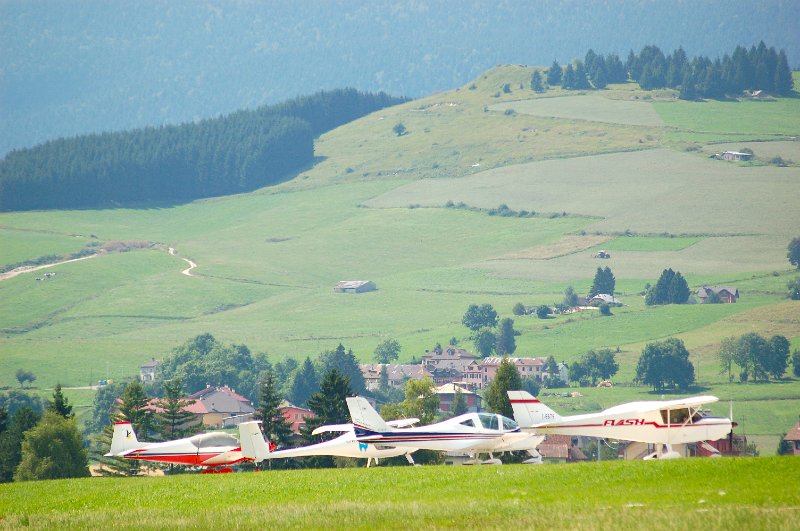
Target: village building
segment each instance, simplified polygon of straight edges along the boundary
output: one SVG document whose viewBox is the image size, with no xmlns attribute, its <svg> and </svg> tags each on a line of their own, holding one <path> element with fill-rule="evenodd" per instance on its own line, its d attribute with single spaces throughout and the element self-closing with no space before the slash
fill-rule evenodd
<svg viewBox="0 0 800 531">
<path fill-rule="evenodd" d="M 784 438 L 785 441 L 789 442 L 792 448 L 792 455 L 796 456 L 800 456 L 800 422 L 797 422 L 787 434 Z"/>
<path fill-rule="evenodd" d="M 443 348 L 438 346 L 431 351 L 427 351 L 422 357 L 422 363 L 431 373 L 435 368 L 442 369 L 454 369 L 462 374 L 469 365 L 469 364 L 480 359 L 480 357 L 465 350 L 451 345 Z"/>
<path fill-rule="evenodd" d="M 377 290 L 376 286 L 372 281 L 366 280 L 353 280 L 349 281 L 340 281 L 334 286 L 334 291 L 338 293 L 362 293 Z"/>
<path fill-rule="evenodd" d="M 715 286 L 711 287 L 703 286 L 697 291 L 697 295 L 701 302 L 704 304 L 711 293 L 715 293 L 723 303 L 734 303 L 738 301 L 739 297 L 738 289 L 734 287 L 719 287 Z"/>
<path fill-rule="evenodd" d="M 547 360 L 543 357 L 527 358 L 521 358 L 511 357 L 507 360 L 515 365 L 522 378 L 529 377 L 534 378 L 540 381 L 544 379 L 544 366 Z M 479 388 L 484 389 L 493 380 L 500 365 L 503 359 L 502 357 L 488 357 L 484 359 L 480 365 L 482 370 Z"/>
<path fill-rule="evenodd" d="M 306 423 L 306 419 L 315 418 L 315 413 L 309 409 L 295 405 L 285 400 L 280 403 L 278 407 L 285 421 L 291 425 L 291 429 L 293 433 L 298 434 L 300 430 Z"/>
<path fill-rule="evenodd" d="M 420 380 L 431 374 L 424 365 L 418 364 L 386 364 L 389 385 L 398 388 L 404 388 L 405 384 L 408 380 Z M 380 386 L 380 376 L 383 364 L 361 364 L 360 368 L 365 381 L 365 385 L 368 390 L 377 390 Z"/>
<path fill-rule="evenodd" d="M 453 405 L 455 401 L 456 393 L 461 392 L 465 402 L 467 412 L 477 412 L 481 411 L 481 397 L 458 383 L 447 383 L 436 388 L 435 392 L 439 397 L 440 400 L 439 409 L 444 412 L 448 413 L 452 412 Z"/>
<path fill-rule="evenodd" d="M 140 373 L 139 378 L 142 383 L 151 383 L 155 381 L 156 375 L 156 370 L 161 361 L 152 358 L 151 360 L 147 362 L 140 366 Z"/>
<path fill-rule="evenodd" d="M 238 394 L 227 386 L 218 387 L 208 386 L 206 388 L 191 395 L 187 398 L 196 402 L 184 409 L 201 417 L 204 426 L 209 427 L 221 428 L 225 426 L 235 425 L 241 422 L 252 419 L 255 409 L 249 399 Z"/>
</svg>

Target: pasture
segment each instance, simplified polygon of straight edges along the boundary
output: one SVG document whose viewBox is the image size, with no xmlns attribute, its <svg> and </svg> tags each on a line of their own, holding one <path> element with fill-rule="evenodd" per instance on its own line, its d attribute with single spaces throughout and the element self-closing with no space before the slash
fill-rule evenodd
<svg viewBox="0 0 800 531">
<path fill-rule="evenodd" d="M 519 113 L 537 116 L 618 124 L 660 127 L 665 123 L 649 101 L 623 100 L 611 99 L 598 95 L 582 95 L 535 99 L 500 103 L 489 107 L 491 111 L 505 112 L 510 109 Z"/>
<path fill-rule="evenodd" d="M 800 514 L 800 492 L 786 482 L 800 473 L 800 460 L 790 458 L 720 459 L 650 462 L 612 462 L 569 465 L 450 467 L 438 466 L 276 471 L 202 476 L 196 474 L 154 478 L 84 479 L 0 485 L 0 528 L 58 528 L 112 527 L 117 528 L 235 528 L 258 527 L 300 529 L 448 528 L 480 527 L 494 529 L 543 527 L 561 529 L 638 528 L 645 520 L 652 529 L 699 528 L 710 529 L 747 528 L 792 529 Z"/>
</svg>

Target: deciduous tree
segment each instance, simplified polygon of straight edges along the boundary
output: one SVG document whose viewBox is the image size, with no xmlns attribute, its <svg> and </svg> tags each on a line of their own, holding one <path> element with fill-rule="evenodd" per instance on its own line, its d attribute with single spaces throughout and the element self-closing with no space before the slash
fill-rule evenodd
<svg viewBox="0 0 800 531">
<path fill-rule="evenodd" d="M 654 390 L 659 391 L 667 389 L 686 389 L 694 380 L 694 366 L 689 360 L 689 354 L 682 341 L 676 338 L 669 338 L 663 341 L 648 343 L 643 350 L 638 362 L 636 372 L 636 381 L 652 386 Z"/>
<path fill-rule="evenodd" d="M 398 359 L 401 347 L 398 341 L 390 338 L 383 341 L 377 346 L 374 352 L 374 356 L 377 362 L 383 364 L 388 364 Z"/>
<path fill-rule="evenodd" d="M 55 479 L 89 477 L 88 462 L 88 456 L 74 418 L 66 418 L 53 411 L 47 411 L 35 427 L 26 432 L 21 451 L 21 460 L 14 474 L 14 481 L 22 481 L 44 479 Z"/>
<path fill-rule="evenodd" d="M 462 319 L 462 324 L 474 332 L 486 327 L 493 328 L 497 325 L 498 316 L 491 304 L 484 304 L 479 306 L 476 304 L 471 304 Z"/>
</svg>

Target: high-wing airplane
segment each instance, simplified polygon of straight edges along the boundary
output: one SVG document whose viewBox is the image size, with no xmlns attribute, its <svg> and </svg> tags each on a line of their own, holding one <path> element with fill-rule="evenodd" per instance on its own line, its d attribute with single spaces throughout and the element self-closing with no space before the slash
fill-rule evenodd
<svg viewBox="0 0 800 531">
<path fill-rule="evenodd" d="M 403 446 L 399 447 L 381 444 L 374 444 L 357 441 L 353 424 L 324 425 L 315 429 L 311 435 L 334 432 L 343 434 L 334 439 L 302 447 L 285 449 L 274 451 L 270 450 L 263 437 L 258 426 L 246 428 L 251 432 L 247 438 L 242 434 L 242 440 L 255 441 L 252 449 L 243 444 L 242 449 L 245 456 L 259 462 L 266 459 L 291 458 L 313 456 L 336 456 L 356 458 L 366 458 L 368 468 L 373 460 L 377 463 L 380 458 L 386 458 L 404 455 L 410 464 L 415 464 L 411 455 L 418 448 Z M 418 422 L 418 419 L 404 419 L 397 421 L 389 421 L 390 425 L 397 427 L 408 426 Z"/>
<path fill-rule="evenodd" d="M 731 432 L 734 423 L 728 418 L 705 416 L 701 413 L 701 406 L 718 401 L 715 396 L 699 396 L 676 400 L 631 402 L 612 407 L 600 412 L 562 417 L 525 391 L 508 391 L 515 418 L 524 431 L 539 434 L 556 434 L 584 436 L 643 442 L 660 446 L 655 457 L 666 458 L 679 457 L 678 453 L 672 450 L 671 445 L 722 439 Z M 664 452 L 659 451 L 662 444 L 665 448 Z"/>
<path fill-rule="evenodd" d="M 242 446 L 253 447 L 254 443 L 245 439 L 251 436 L 252 431 L 249 426 L 253 425 L 258 430 L 258 420 L 240 424 L 241 445 L 235 436 L 222 432 L 212 432 L 199 434 L 186 438 L 157 443 L 139 442 L 130 422 L 120 422 L 115 424 L 110 450 L 105 456 L 121 457 L 125 459 L 207 467 L 209 471 L 216 467 L 224 467 L 252 459 L 243 455 Z"/>
<path fill-rule="evenodd" d="M 485 413 L 468 413 L 437 423 L 424 426 L 402 429 L 394 428 L 382 419 L 364 397 L 350 397 L 346 399 L 353 423 L 356 441 L 379 446 L 406 447 L 445 451 L 463 451 L 471 455 L 473 463 L 500 464 L 500 460 L 495 458 L 493 453 L 498 452 L 522 450 L 528 451 L 534 459 L 540 458 L 535 449 L 544 437 L 521 431 L 516 422 L 501 415 Z M 477 456 L 482 453 L 488 453 L 491 458 L 485 461 L 478 461 Z"/>
</svg>

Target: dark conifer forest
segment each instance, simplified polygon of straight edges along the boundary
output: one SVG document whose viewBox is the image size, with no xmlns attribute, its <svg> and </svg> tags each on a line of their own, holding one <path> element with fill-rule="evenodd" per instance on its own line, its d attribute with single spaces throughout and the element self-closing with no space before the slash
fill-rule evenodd
<svg viewBox="0 0 800 531">
<path fill-rule="evenodd" d="M 182 202 L 198 198 L 244 192 L 278 182 L 312 163 L 314 158 L 313 141 L 320 134 L 381 108 L 405 101 L 382 93 L 362 93 L 350 88 L 319 93 L 250 111 L 241 111 L 223 117 L 179 125 L 120 132 L 87 135 L 51 141 L 32 148 L 12 151 L 0 163 L 0 210 L 92 208 L 158 202 Z"/>
</svg>

